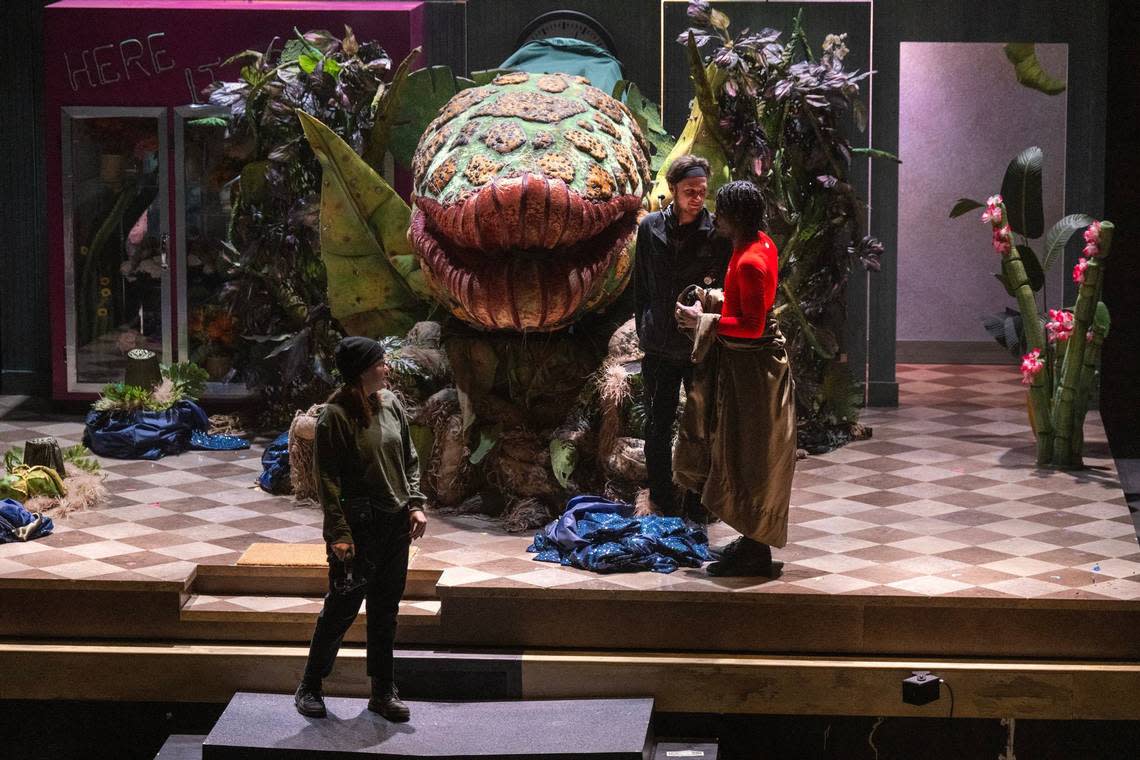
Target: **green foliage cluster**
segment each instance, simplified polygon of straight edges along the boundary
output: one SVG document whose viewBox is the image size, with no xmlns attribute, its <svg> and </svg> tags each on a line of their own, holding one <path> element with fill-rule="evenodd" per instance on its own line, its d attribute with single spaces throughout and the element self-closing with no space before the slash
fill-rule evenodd
<svg viewBox="0 0 1140 760">
<path fill-rule="evenodd" d="M 236 194 L 226 247 L 227 281 L 221 299 L 237 318 L 245 355 L 239 356 L 248 386 L 256 390 L 265 402 L 265 424 L 287 424 L 295 408 L 303 408 L 326 396 L 332 385 L 332 350 L 345 330 L 329 312 L 325 268 L 320 257 L 319 216 L 321 168 L 305 137 L 296 112 L 306 112 L 326 124 L 379 171 L 391 115 L 387 111 L 392 78 L 392 60 L 376 41 L 359 41 L 348 26 L 342 38 L 325 31 L 295 31 L 283 44 L 276 38 L 265 51 L 245 50 L 229 60 L 244 62 L 239 81 L 214 83 L 208 90 L 209 103 L 228 108 L 225 175 Z"/>
<path fill-rule="evenodd" d="M 849 70 L 843 60 L 847 56 L 846 35 L 828 35 L 817 53 L 808 42 L 800 11 L 786 44 L 780 40 L 784 33 L 771 28 L 731 35 L 729 17 L 706 2 L 691 2 L 687 13 L 694 25 L 677 40 L 688 47 L 696 95 L 691 109 L 701 114 L 704 134 L 693 140 L 694 152 L 711 152 L 710 163 L 728 166 L 729 178 L 753 180 L 765 195 L 768 229 L 780 252 L 779 288 L 774 312 L 787 339 L 795 379 L 801 446 L 817 452 L 842 444 L 856 429 L 857 412 L 852 403 L 860 388 L 842 363 L 847 284 L 852 271 L 879 271 L 883 245 L 863 231 L 866 208 L 848 179 L 855 156 L 898 159 L 882 151 L 852 146 L 848 133 L 851 120 L 860 131 L 866 127 L 859 83 L 871 73 Z"/>
<path fill-rule="evenodd" d="M 64 461 L 86 472 L 93 473 L 101 471 L 101 464 L 83 444 L 76 444 L 61 450 Z M 10 473 L 24 464 L 23 455 L 23 447 L 13 447 L 6 452 L 3 459 L 5 469 Z"/>
<path fill-rule="evenodd" d="M 196 400 L 205 390 L 208 375 L 204 369 L 189 361 L 161 366 L 163 382 L 151 389 L 116 382 L 103 387 L 100 397 L 91 406 L 96 411 L 130 412 L 143 411 L 166 411 L 181 400 Z"/>
</svg>

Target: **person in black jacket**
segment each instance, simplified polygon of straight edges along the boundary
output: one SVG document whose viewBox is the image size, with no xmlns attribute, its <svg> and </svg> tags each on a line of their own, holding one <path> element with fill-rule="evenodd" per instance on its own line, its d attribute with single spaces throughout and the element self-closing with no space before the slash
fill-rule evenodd
<svg viewBox="0 0 1140 760">
<path fill-rule="evenodd" d="M 731 250 L 730 242 L 716 236 L 712 217 L 704 207 L 710 170 L 707 160 L 686 154 L 673 160 L 666 177 L 674 200 L 663 210 L 646 215 L 638 225 L 634 277 L 636 329 L 645 356 L 642 367 L 646 413 L 645 450 L 651 501 L 656 512 L 676 516 L 687 510 L 699 516 L 699 505 L 687 494 L 684 509 L 676 501 L 672 480 L 672 437 L 681 386 L 689 387 L 692 378 L 691 337 L 679 330 L 673 313 L 679 296 L 690 284 L 710 288 L 721 287 Z"/>
<path fill-rule="evenodd" d="M 318 477 L 318 497 L 324 512 L 323 533 L 328 548 L 329 589 L 314 631 L 304 673 L 294 697 L 296 710 L 307 717 L 326 717 L 321 682 L 331 674 L 336 655 L 363 602 L 367 601 L 367 672 L 371 679 L 372 692 L 367 707 L 392 722 L 409 721 L 410 709 L 399 697 L 394 680 L 394 648 L 399 603 L 405 588 L 410 543 L 423 536 L 428 524 L 423 505 L 427 499 L 419 489 L 419 464 L 405 410 L 396 395 L 385 387 L 387 374 L 383 345 L 365 337 L 346 337 L 336 347 L 335 360 L 344 382 L 330 397 L 317 421 L 313 460 Z"/>
</svg>

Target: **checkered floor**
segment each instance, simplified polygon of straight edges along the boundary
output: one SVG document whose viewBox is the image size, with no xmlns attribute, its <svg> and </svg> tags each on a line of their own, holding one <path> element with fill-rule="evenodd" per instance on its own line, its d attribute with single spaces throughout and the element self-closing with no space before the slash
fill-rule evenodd
<svg viewBox="0 0 1140 760">
<path fill-rule="evenodd" d="M 868 410 L 863 420 L 874 428 L 873 438 L 798 463 L 793 493 L 789 545 L 775 554 L 786 566 L 779 580 L 711 579 L 701 570 L 604 576 L 533 561 L 525 551 L 531 537 L 506 534 L 492 521 L 435 514 L 415 565 L 445 569 L 441 584 L 473 586 L 884 595 L 1107 599 L 1140 599 L 1140 547 L 1097 416 L 1091 412 L 1086 430 L 1088 470 L 1073 473 L 1036 470 L 1026 416 L 1025 395 L 1015 368 L 990 366 L 900 365 L 900 408 Z M 111 500 L 105 507 L 58 520 L 55 535 L 33 543 L 0 545 L 0 578 L 134 580 L 184 580 L 199 563 L 232 564 L 251 542 L 320 542 L 320 512 L 315 506 L 265 494 L 254 487 L 262 447 L 242 452 L 193 452 L 152 462 L 104 460 Z M 77 417 L 57 417 L 25 411 L 16 397 L 0 398 L 0 446 L 18 445 L 30 437 L 53 435 L 65 445 L 78 441 L 83 427 Z M 198 598 L 200 609 L 260 609 L 273 602 L 253 597 Z M 709 530 L 714 543 L 732 538 L 732 532 L 720 523 Z"/>
</svg>

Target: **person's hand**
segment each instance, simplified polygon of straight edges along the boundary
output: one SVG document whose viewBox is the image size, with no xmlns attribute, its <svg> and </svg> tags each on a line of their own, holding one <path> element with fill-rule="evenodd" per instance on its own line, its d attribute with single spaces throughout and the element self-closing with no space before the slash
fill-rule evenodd
<svg viewBox="0 0 1140 760">
<path fill-rule="evenodd" d="M 354 554 L 354 544 L 342 542 L 332 544 L 331 548 L 335 556 L 339 561 L 344 562 L 347 558 L 351 558 Z"/>
<path fill-rule="evenodd" d="M 420 538 L 425 534 L 428 521 L 424 510 L 412 510 L 409 514 L 409 531 L 411 540 L 416 540 Z"/>
<path fill-rule="evenodd" d="M 688 330 L 695 329 L 703 312 L 702 302 L 698 301 L 691 306 L 686 306 L 680 302 L 677 302 L 675 310 L 675 318 L 679 328 Z"/>
</svg>

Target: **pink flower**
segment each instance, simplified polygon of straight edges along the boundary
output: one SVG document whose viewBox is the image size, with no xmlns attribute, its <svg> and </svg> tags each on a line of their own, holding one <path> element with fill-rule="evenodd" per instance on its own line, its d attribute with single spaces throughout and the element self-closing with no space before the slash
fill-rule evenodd
<svg viewBox="0 0 1140 760">
<path fill-rule="evenodd" d="M 1002 224 L 1002 208 L 1001 210 L 1002 199 L 1001 195 L 994 195 L 987 199 L 986 209 L 980 218 L 984 222 L 990 223 L 996 226 Z"/>
<path fill-rule="evenodd" d="M 1099 244 L 1099 236 L 1101 228 L 1101 224 L 1099 221 L 1095 221 L 1087 227 L 1084 232 L 1084 239 L 1087 244 Z"/>
<path fill-rule="evenodd" d="M 1065 310 L 1060 310 L 1050 309 L 1048 313 L 1051 320 L 1046 323 L 1046 327 L 1048 334 L 1048 339 L 1050 343 L 1055 343 L 1067 341 L 1071 335 L 1074 329 L 1074 316 L 1072 312 Z"/>
<path fill-rule="evenodd" d="M 1031 385 L 1035 377 L 1044 369 L 1045 363 L 1040 357 L 1040 350 L 1034 349 L 1023 356 L 1021 364 L 1022 384 L 1027 385 Z"/>
<path fill-rule="evenodd" d="M 1073 280 L 1076 284 L 1083 284 L 1086 272 L 1089 265 L 1089 259 L 1085 258 L 1081 258 L 1074 268 L 1072 276 Z"/>
<path fill-rule="evenodd" d="M 1100 251 L 1097 243 L 1093 242 L 1089 242 L 1083 249 L 1083 256 L 1091 258 L 1099 255 Z"/>
<path fill-rule="evenodd" d="M 1089 343 L 1093 342 L 1094 338 L 1094 331 L 1090 328 L 1086 334 L 1086 342 Z"/>
<path fill-rule="evenodd" d="M 1004 255 L 1009 254 L 1011 250 L 1011 245 L 1010 241 L 1011 233 L 1011 228 L 1007 225 L 999 227 L 995 226 L 993 230 L 993 235 L 992 242 L 995 252 Z"/>
</svg>

